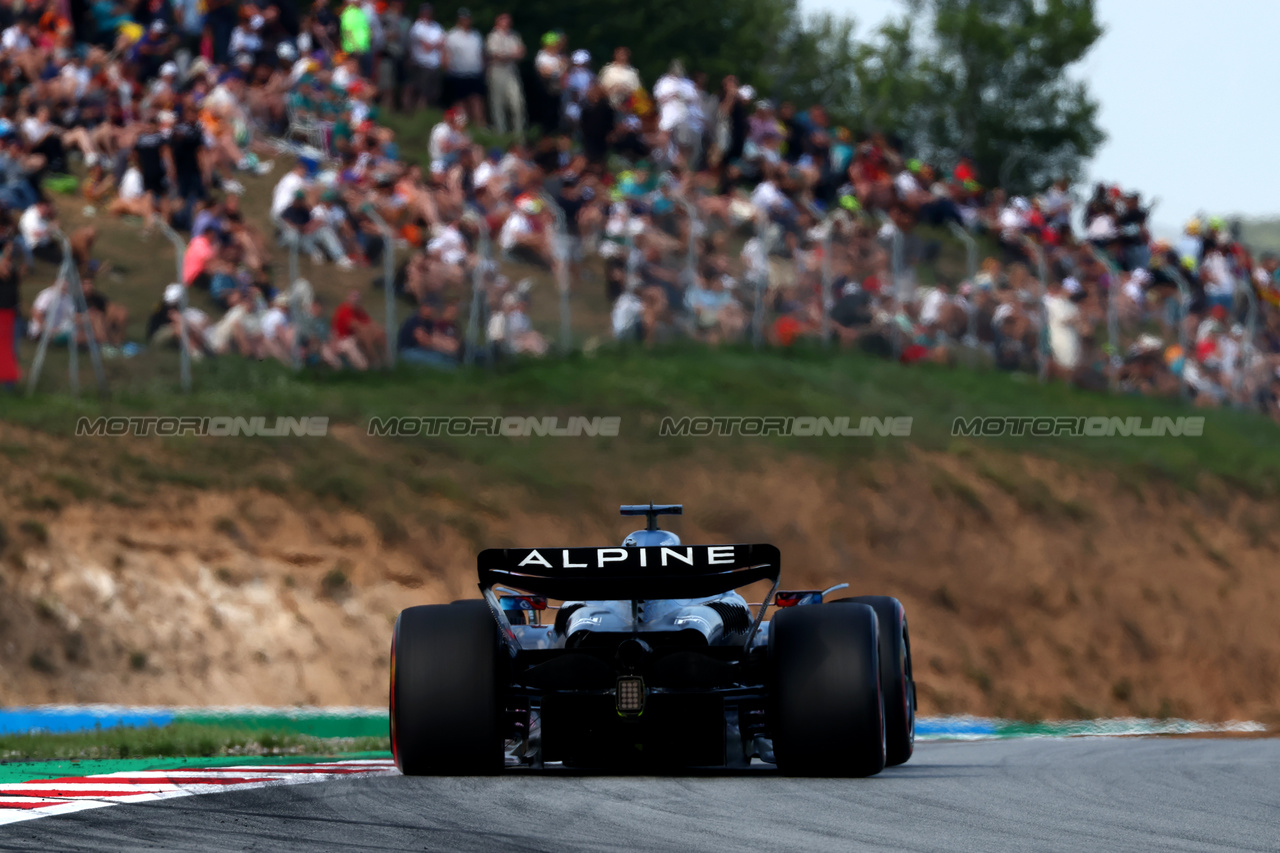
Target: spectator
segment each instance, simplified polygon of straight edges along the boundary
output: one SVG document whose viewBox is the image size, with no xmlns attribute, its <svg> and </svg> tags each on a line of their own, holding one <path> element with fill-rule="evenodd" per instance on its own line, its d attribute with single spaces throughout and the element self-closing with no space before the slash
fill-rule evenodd
<svg viewBox="0 0 1280 853">
<path fill-rule="evenodd" d="M 445 40 L 446 78 L 452 103 L 465 111 L 469 119 L 476 127 L 484 128 L 484 98 L 485 94 L 484 73 L 484 44 L 480 34 L 472 28 L 472 20 L 470 10 L 464 7 L 458 10 L 457 24 L 447 35 Z"/>
<path fill-rule="evenodd" d="M 557 131 L 560 124 L 564 76 L 569 68 L 569 62 L 564 50 L 565 41 L 563 35 L 557 32 L 549 32 L 543 36 L 542 47 L 536 55 L 534 64 L 539 86 L 537 120 L 544 136 L 549 136 Z"/>
<path fill-rule="evenodd" d="M 120 349 L 125 343 L 125 335 L 129 316 L 126 307 L 109 299 L 96 288 L 94 278 L 85 276 L 82 280 L 82 288 L 90 322 L 96 339 L 102 347 L 103 354 L 109 358 L 120 354 Z"/>
<path fill-rule="evenodd" d="M 622 107 L 635 92 L 641 88 L 642 83 L 638 72 L 630 63 L 630 50 L 626 47 L 616 47 L 613 54 L 613 60 L 600 70 L 599 81 L 605 92 L 611 105 L 616 109 Z"/>
<path fill-rule="evenodd" d="M 384 43 L 377 81 L 380 103 L 386 110 L 398 105 L 403 110 L 409 109 L 409 88 L 407 84 L 406 64 L 410 43 L 410 29 L 413 24 L 404 13 L 404 0 L 391 0 L 381 18 Z"/>
<path fill-rule="evenodd" d="M 456 324 L 446 317 L 456 316 L 456 307 L 450 306 L 437 321 L 435 306 L 425 302 L 419 305 L 417 310 L 401 327 L 397 340 L 399 357 L 407 363 L 415 365 L 450 368 L 456 365 L 459 348 Z"/>
<path fill-rule="evenodd" d="M 433 174 L 441 174 L 447 172 L 457 161 L 462 152 L 468 149 L 472 144 L 470 136 L 466 133 L 467 119 L 465 111 L 458 105 L 446 111 L 442 121 L 433 128 L 429 138 L 428 149 Z"/>
<path fill-rule="evenodd" d="M 32 305 L 32 315 L 27 327 L 27 334 L 33 340 L 38 340 L 48 331 L 52 344 L 67 344 L 71 341 L 76 311 L 74 300 L 67 292 L 67 285 L 64 279 L 59 278 L 52 284 L 38 293 Z"/>
<path fill-rule="evenodd" d="M 341 48 L 344 53 L 356 57 L 362 75 L 366 77 L 372 76 L 372 27 L 368 16 L 359 0 L 347 0 L 340 17 L 341 37 Z"/>
<path fill-rule="evenodd" d="M 586 102 L 583 106 L 580 121 L 580 134 L 584 152 L 588 164 L 601 170 L 606 164 L 609 147 L 616 137 L 616 114 L 603 86 L 597 82 L 588 89 Z"/>
<path fill-rule="evenodd" d="M 516 198 L 516 208 L 506 219 L 498 238 L 499 245 L 504 255 L 511 259 L 536 264 L 551 269 L 553 258 L 550 230 L 546 226 L 546 214 L 542 200 L 528 194 Z"/>
<path fill-rule="evenodd" d="M 500 310 L 492 316 L 487 331 L 487 340 L 508 355 L 525 355 L 542 356 L 546 354 L 549 348 L 544 337 L 534 329 L 525 311 L 525 298 L 514 292 L 508 292 L 501 297 Z"/>
<path fill-rule="evenodd" d="M 386 335 L 383 329 L 372 320 L 361 304 L 361 292 L 353 289 L 335 311 L 331 323 L 332 336 L 340 353 L 345 356 L 357 351 L 364 363 L 374 365 L 383 363 L 385 354 Z"/>
<path fill-rule="evenodd" d="M 495 24 L 486 41 L 486 51 L 488 62 L 488 86 L 494 129 L 498 134 L 508 133 L 508 114 L 511 119 L 510 129 L 517 137 L 523 137 L 525 129 L 525 100 L 517 64 L 525 58 L 525 47 L 518 33 L 512 31 L 512 21 L 510 13 L 502 13 L 497 16 Z"/>
<path fill-rule="evenodd" d="M 282 177 L 273 190 L 270 212 L 272 218 L 277 220 L 294 200 L 299 191 L 305 192 L 309 185 L 307 174 L 309 170 L 308 163 L 301 158 L 292 169 Z"/>
<path fill-rule="evenodd" d="M 19 227 L 22 241 L 26 251 L 35 257 L 51 263 L 59 263 L 62 259 L 62 248 L 53 235 L 56 224 L 56 211 L 52 203 L 41 201 L 27 208 L 22 214 L 19 220 Z"/>
<path fill-rule="evenodd" d="M 410 30 L 410 46 L 412 103 L 419 109 L 428 106 L 435 107 L 440 105 L 442 96 L 445 33 L 442 27 L 433 20 L 433 6 L 429 3 L 424 3 L 419 7 L 417 18 Z"/>
<path fill-rule="evenodd" d="M 269 308 L 261 317 L 261 330 L 265 352 L 270 356 L 286 364 L 292 363 L 292 351 L 295 332 L 289 312 L 289 297 L 281 293 L 273 299 Z"/>
<path fill-rule="evenodd" d="M 595 76 L 590 67 L 591 57 L 588 51 L 579 49 L 572 54 L 570 67 L 565 76 L 563 86 L 564 118 L 567 125 L 574 128 L 578 127 L 580 120 L 582 107 L 586 101 L 587 92 L 595 82 Z"/>
<path fill-rule="evenodd" d="M 19 266 L 14 257 L 14 244 L 10 239 L 0 251 L 0 388 L 11 388 L 21 380 L 20 355 L 20 344 L 22 336 L 20 308 L 21 304 L 20 295 L 21 277 Z"/>
<path fill-rule="evenodd" d="M 333 260 L 340 269 L 348 270 L 354 267 L 330 221 L 316 217 L 313 208 L 308 204 L 306 192 L 299 190 L 290 204 L 282 213 L 280 218 L 288 227 L 283 230 L 282 243 L 290 247 L 296 244 L 299 250 L 308 253 L 314 264 L 322 264 L 327 260 Z M 328 208 L 322 205 L 321 210 L 327 213 Z"/>
</svg>

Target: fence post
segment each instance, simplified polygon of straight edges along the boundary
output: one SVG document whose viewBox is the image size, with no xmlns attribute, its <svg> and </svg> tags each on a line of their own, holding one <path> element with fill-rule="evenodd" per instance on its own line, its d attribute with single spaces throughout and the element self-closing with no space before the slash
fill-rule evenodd
<svg viewBox="0 0 1280 853">
<path fill-rule="evenodd" d="M 1175 265 L 1170 264 L 1164 265 L 1162 256 L 1161 260 L 1164 270 L 1168 272 L 1178 288 L 1179 293 L 1178 339 L 1184 362 L 1184 373 L 1180 380 L 1180 395 L 1187 400 L 1191 400 L 1190 387 L 1185 378 L 1185 366 L 1190 358 L 1186 320 L 1189 313 L 1192 296 L 1190 287 L 1188 282 Z"/>
<path fill-rule="evenodd" d="M 465 361 L 466 365 L 474 365 L 481 332 L 487 337 L 487 323 L 481 326 L 482 314 L 487 308 L 487 300 L 482 299 L 485 289 L 485 277 L 492 259 L 492 246 L 490 229 L 484 216 L 472 209 L 464 213 L 464 219 L 474 222 L 477 226 L 479 234 L 478 248 L 480 257 L 472 271 L 472 297 L 465 340 L 466 344 Z"/>
<path fill-rule="evenodd" d="M 1108 256 L 1101 252 L 1092 243 L 1088 244 L 1091 255 L 1107 268 L 1110 280 L 1106 295 L 1106 306 L 1109 343 L 1112 351 L 1109 360 L 1110 367 L 1109 388 L 1114 393 L 1119 391 L 1119 367 L 1124 363 L 1120 350 L 1118 308 L 1115 299 L 1115 291 L 1119 286 L 1120 270 Z"/>
<path fill-rule="evenodd" d="M 563 210 L 556 200 L 544 192 L 541 197 L 553 214 L 556 222 L 556 231 L 553 254 L 560 304 L 560 348 L 563 355 L 569 354 L 572 349 L 572 339 L 569 272 L 570 238 L 567 219 Z"/>
<path fill-rule="evenodd" d="M 1049 339 L 1047 308 L 1045 303 L 1048 280 L 1047 260 L 1042 246 L 1029 236 L 1024 236 L 1024 244 L 1035 257 L 1038 271 L 1038 291 L 1037 295 L 1039 307 L 1040 332 L 1038 336 L 1036 357 L 1039 382 L 1044 383 L 1048 378 L 1049 361 L 1047 352 Z"/>
<path fill-rule="evenodd" d="M 892 307 L 892 316 L 890 332 L 891 346 L 894 362 L 899 360 L 902 348 L 901 330 L 898 324 L 898 318 L 902 311 L 901 281 L 903 257 L 903 238 L 900 230 L 882 210 L 877 216 L 883 224 L 893 227 L 890 243 L 891 247 Z"/>
<path fill-rule="evenodd" d="M 1248 279 L 1235 278 L 1237 293 L 1243 293 L 1248 304 L 1245 340 L 1240 343 L 1239 362 L 1235 375 L 1234 390 L 1237 396 L 1242 392 L 1244 387 L 1246 365 L 1251 361 L 1255 345 L 1258 322 L 1258 312 L 1257 299 L 1252 286 Z M 1246 275 L 1250 275 L 1252 271 L 1246 271 Z"/>
<path fill-rule="evenodd" d="M 29 398 L 34 395 L 43 367 L 54 324 L 52 320 L 61 318 L 46 316 L 28 382 L 27 394 Z M 65 253 L 54 284 L 65 289 L 69 274 L 68 269 L 72 261 L 71 253 Z"/>
<path fill-rule="evenodd" d="M 836 208 L 824 217 L 822 273 L 822 293 L 821 302 L 822 308 L 821 331 L 824 344 L 830 345 L 830 316 L 835 300 L 832 290 L 834 279 L 832 265 L 832 252 L 835 226 L 839 223 L 849 228 L 853 223 L 852 218 L 842 209 Z"/>
<path fill-rule="evenodd" d="M 768 216 L 763 210 L 756 215 L 756 251 L 758 256 L 759 268 L 755 278 L 756 297 L 753 312 L 752 324 L 753 346 L 758 350 L 763 344 L 764 302 L 769 285 L 770 256 L 772 247 L 769 233 L 771 224 Z"/>
<path fill-rule="evenodd" d="M 68 343 L 69 355 L 69 378 L 73 396 L 79 396 L 79 372 L 77 331 L 83 327 L 99 395 L 104 398 L 108 395 L 107 382 L 100 351 L 88 312 L 88 307 L 84 296 L 78 269 L 75 263 L 69 239 L 61 229 L 51 229 L 51 235 L 60 241 L 63 253 L 63 259 L 55 285 L 59 280 L 64 293 L 69 288 L 73 307 L 72 328 Z M 41 372 L 54 325 L 51 319 L 61 319 L 46 317 L 28 388 L 28 396 L 33 395 Z"/>
<path fill-rule="evenodd" d="M 970 285 L 970 296 L 966 298 L 966 309 L 968 325 L 964 343 L 970 352 L 970 366 L 972 366 L 978 347 L 976 296 L 976 280 L 978 264 L 978 247 L 976 241 L 968 231 L 956 222 L 948 222 L 949 227 L 952 233 L 965 244 L 967 279 Z"/>
<path fill-rule="evenodd" d="M 180 382 L 183 394 L 191 393 L 192 379 L 189 347 L 190 343 L 186 313 L 188 306 L 187 289 L 183 276 L 186 241 L 172 229 L 169 224 L 161 218 L 157 220 L 157 225 L 162 234 L 173 244 L 175 251 L 176 282 L 183 287 L 178 307 L 179 321 Z"/>
<path fill-rule="evenodd" d="M 301 303 L 298 297 L 297 284 L 299 280 L 298 259 L 300 248 L 301 236 L 297 229 L 279 217 L 273 217 L 273 221 L 282 235 L 288 235 L 288 290 L 290 302 L 290 309 L 294 319 L 295 326 L 291 351 L 291 357 L 295 371 L 302 370 L 301 343 L 298 332 L 300 328 L 302 319 Z"/>
<path fill-rule="evenodd" d="M 383 276 L 385 308 L 386 356 L 388 369 L 394 368 L 396 363 L 396 340 L 398 331 L 396 319 L 396 310 L 394 286 L 395 267 L 395 242 L 394 233 L 387 223 L 377 212 L 372 204 L 365 204 L 364 211 L 379 228 L 384 240 L 383 262 L 384 272 Z"/>
<path fill-rule="evenodd" d="M 684 209 L 689 222 L 689 237 L 687 242 L 685 264 L 686 276 L 688 280 L 685 284 L 690 287 L 697 278 L 696 272 L 697 268 L 697 233 L 701 223 L 696 206 L 682 196 L 673 196 L 674 200 Z"/>
</svg>

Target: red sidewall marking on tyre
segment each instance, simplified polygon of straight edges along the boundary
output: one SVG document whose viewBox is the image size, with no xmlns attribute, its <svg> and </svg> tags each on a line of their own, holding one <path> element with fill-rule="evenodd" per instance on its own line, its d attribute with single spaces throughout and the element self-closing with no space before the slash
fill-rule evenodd
<svg viewBox="0 0 1280 853">
<path fill-rule="evenodd" d="M 0 786 L 0 825 L 132 802 L 138 802 L 282 785 L 311 783 L 364 776 L 384 776 L 398 773 L 391 759 L 366 759 L 308 764 L 227 766 L 204 768 L 163 769 L 32 780 Z"/>
</svg>

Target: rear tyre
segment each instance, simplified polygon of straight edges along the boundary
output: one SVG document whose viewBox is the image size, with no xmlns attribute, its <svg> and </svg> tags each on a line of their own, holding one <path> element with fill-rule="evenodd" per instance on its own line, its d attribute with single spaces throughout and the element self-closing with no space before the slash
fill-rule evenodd
<svg viewBox="0 0 1280 853">
<path fill-rule="evenodd" d="M 879 626 L 879 645 L 880 679 L 884 699 L 886 738 L 886 765 L 893 766 L 903 764 L 912 756 L 914 745 L 916 698 L 905 609 L 896 598 L 885 596 L 858 596 L 832 602 L 869 605 L 876 613 Z"/>
<path fill-rule="evenodd" d="M 769 645 L 772 685 L 770 714 L 774 751 L 778 768 L 791 776 L 872 776 L 885 768 L 884 714 L 879 669 L 877 616 L 870 606 L 837 607 L 801 606 L 778 612 L 771 622 Z"/>
<path fill-rule="evenodd" d="M 390 732 L 392 751 L 397 766 L 404 775 L 476 775 L 496 772 L 503 767 L 502 707 L 498 672 L 499 646 L 496 622 L 484 601 L 471 600 L 445 605 L 420 606 L 404 609 L 397 620 L 391 641 Z"/>
</svg>

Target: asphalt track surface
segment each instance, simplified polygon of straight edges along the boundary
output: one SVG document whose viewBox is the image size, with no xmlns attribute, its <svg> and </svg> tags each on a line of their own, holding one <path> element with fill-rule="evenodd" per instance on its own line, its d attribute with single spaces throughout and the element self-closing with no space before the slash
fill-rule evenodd
<svg viewBox="0 0 1280 853">
<path fill-rule="evenodd" d="M 963 851 L 1280 850 L 1280 740 L 1096 739 L 923 743 L 910 763 L 867 780 L 808 780 L 784 778 L 764 767 L 734 774 L 622 777 L 551 771 L 539 774 L 517 772 L 489 779 L 372 778 L 251 790 L 100 809 L 12 825 L 0 831 L 1 850 L 125 851 L 285 850 L 598 851 L 817 851 L 880 850 Z"/>
</svg>

